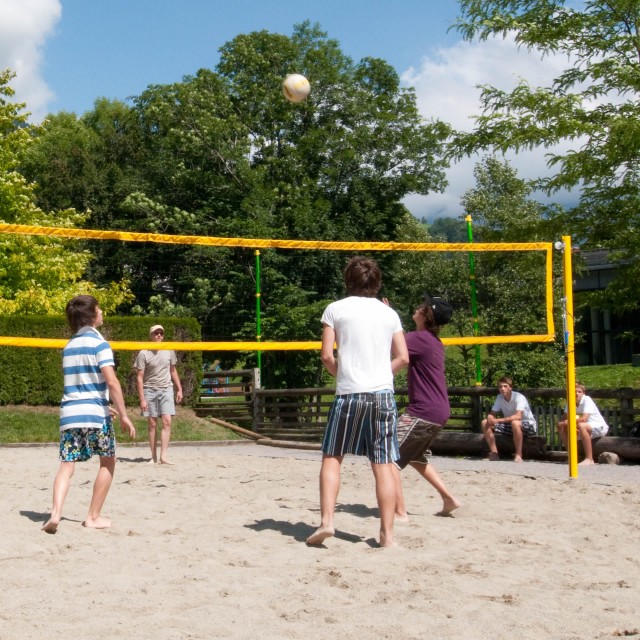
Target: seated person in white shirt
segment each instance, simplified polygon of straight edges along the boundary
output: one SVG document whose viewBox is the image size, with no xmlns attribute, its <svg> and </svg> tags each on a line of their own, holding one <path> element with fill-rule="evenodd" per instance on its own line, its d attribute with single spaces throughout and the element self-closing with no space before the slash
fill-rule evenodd
<svg viewBox="0 0 640 640">
<path fill-rule="evenodd" d="M 482 429 L 489 451 L 488 460 L 499 460 L 495 435 L 512 435 L 515 452 L 514 461 L 519 463 L 523 461 L 522 455 L 523 449 L 523 438 L 537 435 L 537 424 L 528 402 L 524 395 L 513 390 L 513 383 L 511 378 L 504 376 L 498 382 L 499 393 L 486 419 L 482 421 Z M 497 416 L 502 413 L 502 417 Z"/>
<path fill-rule="evenodd" d="M 594 464 L 593 454 L 592 439 L 602 437 L 607 434 L 609 427 L 605 421 L 598 408 L 592 398 L 586 395 L 586 388 L 584 384 L 576 381 L 576 421 L 577 431 L 582 443 L 585 456 L 580 465 L 589 465 Z M 568 423 L 566 409 L 562 420 L 558 421 L 558 430 L 561 439 L 566 449 L 568 440 Z"/>
</svg>

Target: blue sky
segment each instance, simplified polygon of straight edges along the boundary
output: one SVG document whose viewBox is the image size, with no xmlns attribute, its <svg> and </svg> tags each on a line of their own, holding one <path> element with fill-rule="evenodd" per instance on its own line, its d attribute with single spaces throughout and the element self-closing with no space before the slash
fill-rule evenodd
<svg viewBox="0 0 640 640">
<path fill-rule="evenodd" d="M 381 57 L 396 68 L 405 85 L 415 87 L 420 111 L 425 118 L 440 118 L 461 129 L 470 127 L 472 115 L 478 112 L 478 84 L 489 83 L 507 89 L 523 76 L 534 84 L 547 84 L 567 62 L 553 57 L 542 60 L 535 55 L 518 51 L 511 40 L 493 40 L 483 43 L 463 43 L 456 32 L 447 30 L 458 14 L 458 0 L 279 0 L 11 0 L 0 0 L 0 68 L 10 67 L 18 75 L 12 84 L 18 100 L 25 101 L 34 121 L 40 121 L 47 113 L 65 110 L 81 114 L 91 109 L 96 98 L 124 99 L 141 93 L 148 85 L 175 82 L 203 67 L 214 68 L 218 60 L 218 49 L 236 35 L 264 29 L 289 35 L 294 25 L 308 19 L 319 24 L 354 61 L 366 56 Z M 473 187 L 473 159 L 454 166 L 447 175 L 451 184 L 444 194 L 408 197 L 405 203 L 417 217 L 460 216 L 459 199 L 466 189 Z M 534 177 L 546 171 L 543 151 L 510 158 L 522 177 Z"/>
<path fill-rule="evenodd" d="M 458 37 L 447 33 L 447 28 L 457 15 L 457 1 L 405 0 L 401 3 L 377 0 L 228 0 L 224 2 L 197 0 L 62 0 L 62 16 L 45 45 L 43 75 L 55 95 L 48 107 L 54 111 L 64 109 L 82 112 L 91 109 L 95 97 L 123 98 L 143 92 L 147 85 L 175 82 L 203 67 L 213 68 L 218 60 L 218 49 L 238 34 L 264 29 L 290 35 L 294 24 L 308 19 L 319 24 L 332 37 L 339 41 L 345 53 L 357 60 L 366 56 L 382 57 L 401 72 L 416 64 L 438 44 L 455 41 Z M 425 10 L 427 4 L 439 8 Z M 402 10 L 390 8 L 399 3 Z"/>
</svg>

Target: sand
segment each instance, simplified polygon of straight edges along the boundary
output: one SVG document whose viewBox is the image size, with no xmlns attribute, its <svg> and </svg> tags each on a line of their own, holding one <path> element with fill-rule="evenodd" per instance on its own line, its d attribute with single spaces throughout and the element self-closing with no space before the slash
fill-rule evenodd
<svg viewBox="0 0 640 640">
<path fill-rule="evenodd" d="M 148 464 L 143 447 L 119 447 L 115 481 L 103 512 L 115 526 L 101 531 L 82 528 L 98 461 L 78 464 L 57 534 L 48 536 L 40 530 L 50 508 L 52 482 L 58 465 L 56 447 L 0 448 L 1 577 L 0 639 L 61 638 L 203 639 L 208 638 L 310 639 L 323 638 L 358 639 L 603 638 L 640 635 L 640 500 L 638 489 L 640 466 L 616 467 L 598 465 L 569 480 L 566 465 L 547 463 L 482 462 L 477 460 L 433 459 L 444 480 L 465 505 L 452 519 L 435 516 L 441 503 L 434 491 L 411 468 L 404 472 L 404 489 L 411 522 L 396 526 L 397 549 L 377 549 L 378 520 L 371 472 L 362 458 L 345 459 L 336 523 L 338 534 L 316 549 L 303 544 L 318 523 L 318 453 L 268 448 L 251 443 L 231 446 L 171 446 L 172 467 Z"/>
</svg>

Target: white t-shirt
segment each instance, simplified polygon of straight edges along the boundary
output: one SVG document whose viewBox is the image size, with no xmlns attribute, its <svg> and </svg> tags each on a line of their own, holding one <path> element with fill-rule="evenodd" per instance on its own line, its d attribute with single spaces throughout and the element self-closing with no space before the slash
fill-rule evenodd
<svg viewBox="0 0 640 640">
<path fill-rule="evenodd" d="M 401 320 L 396 312 L 376 298 L 351 296 L 327 305 L 322 317 L 322 323 L 332 328 L 336 333 L 337 357 L 336 395 L 393 390 L 393 375 L 391 369 L 391 348 L 393 334 L 402 331 Z"/>
<path fill-rule="evenodd" d="M 510 401 L 507 401 L 500 393 L 497 397 L 492 408 L 493 413 L 502 412 L 503 417 L 509 417 L 513 415 L 518 411 L 522 411 L 522 420 L 533 424 L 537 428 L 537 424 L 529 405 L 529 404 L 525 396 L 516 391 L 512 391 Z"/>
<path fill-rule="evenodd" d="M 583 395 L 582 400 L 576 408 L 576 416 L 578 417 L 585 413 L 589 414 L 588 423 L 591 425 L 592 429 L 597 428 L 602 428 L 605 436 L 608 431 L 609 427 L 592 398 L 586 395 Z M 565 413 L 569 410 L 565 407 Z"/>
</svg>

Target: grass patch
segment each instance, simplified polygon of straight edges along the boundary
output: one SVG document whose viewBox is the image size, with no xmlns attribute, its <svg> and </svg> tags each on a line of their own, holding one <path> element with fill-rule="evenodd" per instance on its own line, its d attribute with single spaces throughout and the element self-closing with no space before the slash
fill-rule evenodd
<svg viewBox="0 0 640 640">
<path fill-rule="evenodd" d="M 27 443 L 59 443 L 59 407 L 33 407 L 21 405 L 0 406 L 0 444 Z M 236 433 L 196 416 L 193 410 L 185 407 L 177 407 L 177 412 L 172 425 L 172 441 L 236 440 L 241 438 Z M 136 428 L 138 442 L 147 440 L 147 420 L 139 415 L 138 407 L 129 409 L 129 414 Z M 129 442 L 129 438 L 122 433 L 119 423 L 115 422 L 116 436 L 121 443 Z"/>
<path fill-rule="evenodd" d="M 630 364 L 615 365 L 585 366 L 576 368 L 576 379 L 586 385 L 588 394 L 589 389 L 598 389 L 621 388 L 627 387 L 636 388 L 640 385 L 640 367 L 634 367 Z"/>
</svg>

